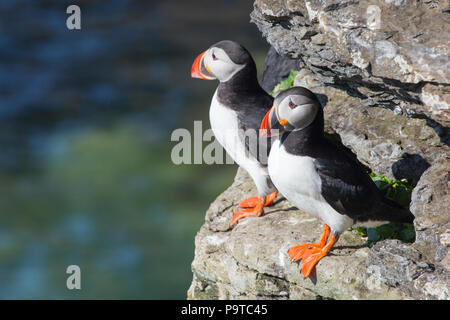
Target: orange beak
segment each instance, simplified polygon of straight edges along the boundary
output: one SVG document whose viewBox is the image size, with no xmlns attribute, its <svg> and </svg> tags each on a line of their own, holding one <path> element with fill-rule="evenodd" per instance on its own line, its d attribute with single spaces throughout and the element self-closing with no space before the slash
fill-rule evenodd
<svg viewBox="0 0 450 320">
<path fill-rule="evenodd" d="M 274 107 L 272 107 L 266 114 L 262 121 L 260 129 L 260 137 L 270 137 L 271 135 L 271 127 L 270 118 L 271 118 L 273 113 Z"/>
<path fill-rule="evenodd" d="M 207 80 L 212 80 L 216 78 L 211 75 L 202 72 L 203 60 L 204 56 L 207 52 L 209 50 L 206 50 L 197 57 L 194 62 L 191 68 L 191 77 L 196 78 Z M 204 68 L 203 66 L 204 70 L 205 68 L 207 73 L 209 73 L 205 66 Z"/>
<path fill-rule="evenodd" d="M 262 121 L 260 129 L 260 137 L 273 137 L 281 135 L 285 130 L 284 126 L 288 123 L 286 120 L 282 119 L 279 120 L 277 114 L 276 110 L 276 106 L 273 106 L 266 114 Z"/>
</svg>

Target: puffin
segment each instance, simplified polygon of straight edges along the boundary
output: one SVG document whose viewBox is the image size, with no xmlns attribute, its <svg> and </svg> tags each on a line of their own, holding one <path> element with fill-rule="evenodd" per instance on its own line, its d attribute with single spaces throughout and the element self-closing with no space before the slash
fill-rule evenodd
<svg viewBox="0 0 450 320">
<path fill-rule="evenodd" d="M 384 196 L 365 172 L 362 165 L 324 137 L 324 120 L 322 107 L 314 93 L 304 87 L 294 87 L 277 94 L 273 107 L 268 111 L 261 124 L 260 135 L 276 137 L 273 143 L 268 160 L 268 170 L 273 183 L 279 192 L 290 202 L 301 210 L 323 221 L 323 232 L 318 242 L 302 244 L 290 248 L 288 252 L 292 262 L 302 260 L 301 272 L 305 278 L 309 277 L 316 264 L 328 253 L 344 231 L 354 225 L 373 227 L 390 222 L 412 223 L 414 217 L 409 211 Z"/>
<path fill-rule="evenodd" d="M 213 45 L 197 57 L 192 65 L 191 72 L 191 77 L 207 80 L 218 80 L 219 84 L 213 96 L 209 111 L 210 124 L 216 139 L 237 164 L 248 172 L 255 184 L 258 192 L 258 196 L 253 196 L 242 201 L 238 206 L 239 210 L 235 211 L 230 223 L 231 228 L 241 219 L 250 216 L 260 216 L 263 212 L 263 207 L 270 206 L 274 201 L 278 192 L 271 181 L 267 167 L 267 160 L 271 145 L 271 137 L 260 137 L 259 132 L 261 120 L 273 104 L 273 98 L 258 83 L 256 65 L 250 53 L 241 45 L 231 40 L 224 40 Z"/>
</svg>

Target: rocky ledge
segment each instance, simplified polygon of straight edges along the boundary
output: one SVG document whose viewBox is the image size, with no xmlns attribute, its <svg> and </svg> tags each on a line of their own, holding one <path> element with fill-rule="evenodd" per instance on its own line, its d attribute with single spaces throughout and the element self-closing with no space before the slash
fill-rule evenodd
<svg viewBox="0 0 450 320">
<path fill-rule="evenodd" d="M 309 279 L 303 279 L 297 263 L 291 263 L 287 253 L 290 246 L 302 243 L 315 241 L 320 235 L 322 228 L 320 221 L 292 207 L 286 200 L 279 198 L 274 206 L 265 209 L 265 215 L 257 218 L 252 217 L 241 220 L 235 228 L 229 230 L 229 223 L 236 205 L 243 199 L 255 193 L 253 182 L 243 170 L 239 169 L 238 173 L 232 186 L 217 198 L 206 213 L 206 221 L 197 235 L 195 242 L 195 258 L 192 264 L 194 275 L 192 284 L 188 292 L 188 299 L 315 299 L 319 298 L 330 299 L 366 299 L 387 298 L 400 299 L 408 297 L 397 289 L 388 286 L 382 283 L 366 270 L 365 262 L 368 258 L 370 251 L 363 239 L 350 231 L 344 233 L 333 251 L 316 266 L 317 280 L 315 284 Z"/>
<path fill-rule="evenodd" d="M 387 240 L 380 242 L 369 248 L 366 239 L 349 230 L 343 233 L 331 253 L 317 264 L 315 279 L 304 279 L 300 272 L 299 264 L 291 262 L 287 252 L 290 247 L 297 244 L 316 241 L 320 235 L 322 228 L 321 222 L 305 213 L 298 210 L 282 197 L 278 197 L 274 206 L 265 209 L 265 214 L 261 217 L 250 217 L 240 221 L 233 229 L 229 229 L 229 222 L 238 203 L 247 197 L 255 194 L 256 190 L 252 181 L 244 171 L 239 169 L 233 184 L 212 203 L 206 215 L 205 222 L 195 238 L 195 257 L 192 264 L 193 280 L 188 292 L 188 299 L 450 299 L 449 284 L 449 271 L 450 265 L 448 255 L 436 257 L 436 252 L 440 251 L 448 245 L 448 235 L 434 228 L 442 228 L 441 221 L 433 220 L 423 217 L 417 239 L 423 239 L 421 245 L 401 243 L 397 240 Z M 449 198 L 448 193 L 440 195 L 434 204 L 427 194 L 421 193 L 422 187 L 428 185 L 425 180 L 414 195 L 416 207 L 427 206 L 437 214 L 443 196 Z M 426 174 L 431 180 L 438 174 L 442 188 L 450 183 L 450 175 L 444 173 L 441 166 L 429 168 Z M 434 248 L 432 252 L 420 251 L 424 248 Z M 446 165 L 450 164 L 448 158 Z"/>
<path fill-rule="evenodd" d="M 363 0 L 359 1 L 301 0 L 256 0 L 251 18 L 272 47 L 267 56 L 263 76 L 263 87 L 268 91 L 294 68 L 299 71 L 294 84 L 307 87 L 317 94 L 324 107 L 326 131 L 338 138 L 343 145 L 353 152 L 359 161 L 378 174 L 397 179 L 408 179 L 417 184 L 413 191 L 410 208 L 415 217 L 416 241 L 411 244 L 393 240 L 380 241 L 370 248 L 365 239 L 350 230 L 342 235 L 332 252 L 318 263 L 315 281 L 302 278 L 298 264 L 290 262 L 287 251 L 291 245 L 318 240 L 321 230 L 321 222 L 298 210 L 281 197 L 262 217 L 243 219 L 232 231 L 228 226 L 233 210 L 241 200 L 256 193 L 252 181 L 240 169 L 232 186 L 212 203 L 206 215 L 206 220 L 196 237 L 195 259 L 192 264 L 193 281 L 187 295 L 192 299 L 450 299 L 450 258 L 448 252 L 450 241 L 450 114 L 449 110 L 450 100 L 450 18 L 448 1 Z"/>
</svg>

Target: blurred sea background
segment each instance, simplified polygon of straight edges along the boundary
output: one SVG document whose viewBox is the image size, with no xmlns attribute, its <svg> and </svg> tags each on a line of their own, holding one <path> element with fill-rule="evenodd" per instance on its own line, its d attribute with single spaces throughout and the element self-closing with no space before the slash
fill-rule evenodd
<svg viewBox="0 0 450 320">
<path fill-rule="evenodd" d="M 192 278 L 190 265 L 194 255 L 194 237 L 204 220 L 204 215 L 210 203 L 232 182 L 237 167 L 233 165 L 174 165 L 169 155 L 176 142 L 169 141 L 172 130 L 185 127 L 192 132 L 194 120 L 203 120 L 203 129 L 209 128 L 208 109 L 217 82 L 190 79 L 190 68 L 195 57 L 216 42 L 225 39 L 239 41 L 252 52 L 260 71 L 268 47 L 255 26 L 249 22 L 253 1 L 225 0 L 87 0 L 83 1 L 1 0 L 0 5 L 0 299 L 184 299 Z M 66 29 L 66 7 L 75 3 L 81 7 L 81 31 Z M 81 290 L 68 290 L 66 268 L 73 263 L 81 268 Z"/>
</svg>

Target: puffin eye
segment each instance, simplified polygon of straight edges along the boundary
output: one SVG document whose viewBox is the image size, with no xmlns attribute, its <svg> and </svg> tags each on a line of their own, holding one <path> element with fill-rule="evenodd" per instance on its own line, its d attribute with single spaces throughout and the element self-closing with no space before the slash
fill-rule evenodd
<svg viewBox="0 0 450 320">
<path fill-rule="evenodd" d="M 291 109 L 293 109 L 298 106 L 294 103 L 295 102 L 289 101 L 289 104 L 288 104 Z"/>
<path fill-rule="evenodd" d="M 217 60 L 218 59 L 213 52 L 212 55 L 213 60 Z"/>
</svg>

